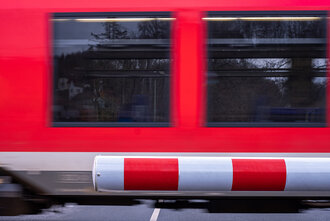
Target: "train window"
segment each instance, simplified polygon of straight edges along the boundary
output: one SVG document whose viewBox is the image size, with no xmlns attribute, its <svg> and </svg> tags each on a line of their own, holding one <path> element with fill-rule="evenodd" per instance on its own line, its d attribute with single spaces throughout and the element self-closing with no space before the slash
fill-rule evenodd
<svg viewBox="0 0 330 221">
<path fill-rule="evenodd" d="M 306 127 L 325 126 L 326 90 L 327 85 L 326 72 L 327 68 L 326 49 L 326 14 L 321 12 L 242 12 L 238 13 L 234 12 L 222 13 L 210 12 L 203 20 L 207 23 L 208 33 L 207 114 L 208 126 L 275 126 L 294 127 L 299 126 Z"/>
<path fill-rule="evenodd" d="M 170 68 L 171 64 L 170 51 L 170 34 L 172 18 L 170 13 L 158 12 L 154 13 L 55 13 L 52 18 L 53 30 L 53 78 L 54 82 L 52 112 L 53 113 L 53 126 L 169 126 L 169 120 Z"/>
</svg>

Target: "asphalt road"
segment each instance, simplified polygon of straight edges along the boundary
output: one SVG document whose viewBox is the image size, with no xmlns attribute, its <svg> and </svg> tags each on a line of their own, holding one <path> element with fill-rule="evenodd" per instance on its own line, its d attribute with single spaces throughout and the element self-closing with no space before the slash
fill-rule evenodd
<svg viewBox="0 0 330 221">
<path fill-rule="evenodd" d="M 330 220 L 330 209 L 313 209 L 303 210 L 298 213 L 210 213 L 204 209 L 182 209 L 178 210 L 170 209 L 158 209 L 153 207 L 153 201 L 143 201 L 142 204 L 131 206 L 83 206 L 71 204 L 67 204 L 64 206 L 54 206 L 49 209 L 43 211 L 43 213 L 35 215 L 5 216 L 0 217 L 0 221 L 41 221 L 39 220 L 48 221 L 90 221 L 94 220 L 111 221 L 137 221 L 141 220 L 154 221 L 171 221 L 175 220 L 182 221 L 198 221 L 202 220 L 211 221 L 215 220 L 228 221 L 276 221 L 280 220 L 301 221 L 308 221 L 312 220 L 319 221 L 326 221 Z"/>
</svg>

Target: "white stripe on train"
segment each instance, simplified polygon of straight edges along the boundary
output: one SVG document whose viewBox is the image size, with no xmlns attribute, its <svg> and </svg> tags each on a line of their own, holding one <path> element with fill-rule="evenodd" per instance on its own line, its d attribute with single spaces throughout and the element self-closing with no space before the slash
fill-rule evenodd
<svg viewBox="0 0 330 221">
<path fill-rule="evenodd" d="M 95 156 L 101 155 L 108 156 L 142 157 L 221 157 L 244 158 L 272 159 L 283 158 L 330 158 L 330 153 L 221 153 L 217 152 L 201 153 L 197 152 L 193 153 L 191 152 L 183 153 L 149 152 L 74 152 L 18 152 L 0 152 L 0 166 L 15 171 L 92 171 Z"/>
</svg>

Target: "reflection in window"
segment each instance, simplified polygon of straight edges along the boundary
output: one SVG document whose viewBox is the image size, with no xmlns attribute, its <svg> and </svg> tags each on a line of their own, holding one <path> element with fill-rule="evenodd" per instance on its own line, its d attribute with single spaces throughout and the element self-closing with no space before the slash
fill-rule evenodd
<svg viewBox="0 0 330 221">
<path fill-rule="evenodd" d="M 230 14 L 209 13 L 208 17 L 204 18 L 208 26 L 208 100 L 207 113 L 209 125 L 227 125 L 231 126 L 240 125 L 250 125 L 281 126 L 293 126 L 297 125 L 308 126 L 319 126 L 325 123 L 326 68 L 326 17 L 321 15 L 285 15 L 281 16 L 268 13 L 264 16 L 259 14 L 241 16 L 234 13 Z"/>
<path fill-rule="evenodd" d="M 170 61 L 169 53 L 170 49 L 170 28 L 172 19 L 168 13 L 140 13 L 127 15 L 123 13 L 70 13 L 57 13 L 53 17 L 54 39 L 53 53 L 54 59 L 54 84 L 53 117 L 54 125 L 66 125 L 61 123 L 68 122 L 72 125 L 89 122 L 100 123 L 108 126 L 134 122 L 155 123 L 169 122 L 169 91 Z"/>
</svg>

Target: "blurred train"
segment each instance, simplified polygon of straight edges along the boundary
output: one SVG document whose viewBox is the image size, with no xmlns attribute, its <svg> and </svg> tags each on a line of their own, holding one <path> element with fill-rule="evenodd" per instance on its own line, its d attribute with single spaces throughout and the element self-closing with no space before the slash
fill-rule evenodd
<svg viewBox="0 0 330 221">
<path fill-rule="evenodd" d="M 213 0 L 195 1 L 174 0 L 166 1 L 139 0 L 110 1 L 34 0 L 15 0 L 2 2 L 0 9 L 0 193 L 2 210 L 8 209 L 12 198 L 20 198 L 24 203 L 39 204 L 42 200 L 83 201 L 94 203 L 116 199 L 152 198 L 255 197 L 271 197 L 330 198 L 330 130 L 328 126 L 330 117 L 330 91 L 328 86 L 329 66 L 329 1 L 321 0 L 256 1 L 252 0 L 217 1 Z"/>
</svg>

